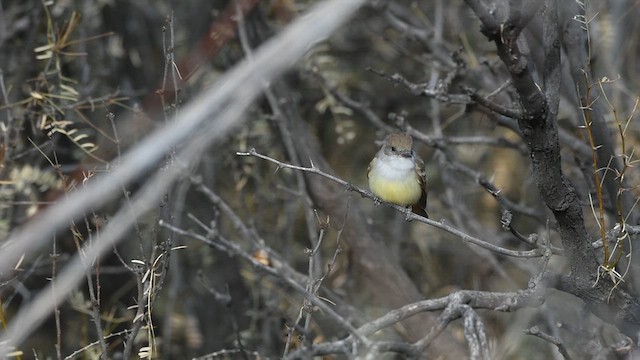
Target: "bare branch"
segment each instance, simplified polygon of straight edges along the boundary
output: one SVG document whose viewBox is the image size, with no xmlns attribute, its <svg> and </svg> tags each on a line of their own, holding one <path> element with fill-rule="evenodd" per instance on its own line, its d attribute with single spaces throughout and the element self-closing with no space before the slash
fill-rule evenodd
<svg viewBox="0 0 640 360">
<path fill-rule="evenodd" d="M 556 346 L 561 354 L 565 360 L 572 360 L 566 349 L 564 345 L 557 338 L 543 332 L 536 326 L 526 329 L 524 331 L 525 334 L 536 336 Z"/>
<path fill-rule="evenodd" d="M 326 173 L 315 167 L 304 167 L 288 164 L 259 153 L 255 149 L 251 149 L 247 152 L 236 152 L 240 156 L 254 156 L 268 161 L 278 165 L 279 168 L 287 168 L 314 174 L 324 177 L 344 186 L 347 190 L 355 192 L 362 196 L 391 207 L 404 214 L 405 214 L 407 221 L 416 220 L 443 230 L 452 234 L 458 237 L 465 242 L 470 243 L 500 254 L 516 257 L 541 257 L 545 251 L 539 248 L 527 251 L 518 251 L 506 249 L 476 238 L 446 224 L 443 220 L 439 222 L 424 217 L 411 212 L 411 210 L 395 204 L 385 202 L 378 198 L 369 191 L 356 187 L 348 182 L 335 176 Z"/>
</svg>

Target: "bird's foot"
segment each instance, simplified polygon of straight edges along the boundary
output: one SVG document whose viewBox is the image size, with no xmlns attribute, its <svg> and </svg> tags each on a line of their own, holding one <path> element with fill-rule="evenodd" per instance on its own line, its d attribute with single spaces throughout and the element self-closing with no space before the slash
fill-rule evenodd
<svg viewBox="0 0 640 360">
<path fill-rule="evenodd" d="M 406 207 L 404 211 L 405 215 L 405 221 L 411 221 L 412 214 L 413 214 L 411 206 L 407 207 Z"/>
</svg>

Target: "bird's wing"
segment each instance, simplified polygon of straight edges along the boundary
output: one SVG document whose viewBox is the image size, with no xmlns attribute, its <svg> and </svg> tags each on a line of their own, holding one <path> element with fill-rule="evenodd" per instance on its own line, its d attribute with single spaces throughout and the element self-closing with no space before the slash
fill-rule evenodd
<svg viewBox="0 0 640 360">
<path fill-rule="evenodd" d="M 428 218 L 429 217 L 426 211 L 427 201 L 427 196 L 428 196 L 426 184 L 426 173 L 423 161 L 419 157 L 415 157 L 415 170 L 418 176 L 418 180 L 420 184 L 422 191 L 421 197 L 417 203 L 412 206 L 413 211 L 418 214 L 424 216 Z"/>
<path fill-rule="evenodd" d="M 377 157 L 374 157 L 370 163 L 369 164 L 367 170 L 367 178 L 369 178 L 372 167 L 373 169 L 374 163 L 376 161 Z"/>
</svg>

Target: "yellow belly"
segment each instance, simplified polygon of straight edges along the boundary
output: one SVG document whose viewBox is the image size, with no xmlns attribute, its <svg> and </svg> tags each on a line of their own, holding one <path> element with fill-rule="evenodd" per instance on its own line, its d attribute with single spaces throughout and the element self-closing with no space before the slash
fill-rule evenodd
<svg viewBox="0 0 640 360">
<path fill-rule="evenodd" d="M 375 175 L 369 177 L 369 187 L 374 194 L 385 201 L 399 205 L 405 206 L 412 205 L 418 202 L 422 194 L 422 190 L 419 182 L 417 179 L 410 177 L 401 180 L 397 179 L 390 180 L 384 177 Z"/>
</svg>

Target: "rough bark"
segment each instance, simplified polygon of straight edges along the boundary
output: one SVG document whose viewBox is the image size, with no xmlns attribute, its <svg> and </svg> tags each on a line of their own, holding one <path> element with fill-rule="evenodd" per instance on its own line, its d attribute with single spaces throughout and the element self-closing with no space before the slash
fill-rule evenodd
<svg viewBox="0 0 640 360">
<path fill-rule="evenodd" d="M 553 212 L 570 267 L 570 272 L 559 287 L 581 298 L 594 313 L 606 321 L 615 323 L 629 336 L 634 337 L 640 327 L 639 319 L 640 303 L 621 286 L 616 288 L 609 277 L 598 277 L 599 265 L 584 222 L 582 207 L 574 187 L 562 172 L 560 149 L 556 119 L 558 101 L 557 96 L 558 81 L 550 78 L 556 74 L 560 61 L 558 26 L 554 19 L 558 16 L 555 0 L 546 1 L 543 12 L 545 61 L 544 66 L 544 89 L 534 80 L 540 77 L 532 60 L 522 49 L 526 47 L 526 41 L 521 34 L 524 25 L 520 18 L 519 4 L 510 3 L 510 13 L 504 20 L 496 18 L 480 1 L 467 0 L 468 4 L 474 11 L 482 23 L 481 31 L 491 41 L 495 43 L 499 56 L 510 74 L 524 114 L 517 122 L 530 151 L 533 177 L 544 203 Z M 607 134 L 603 129 L 600 134 Z"/>
</svg>

